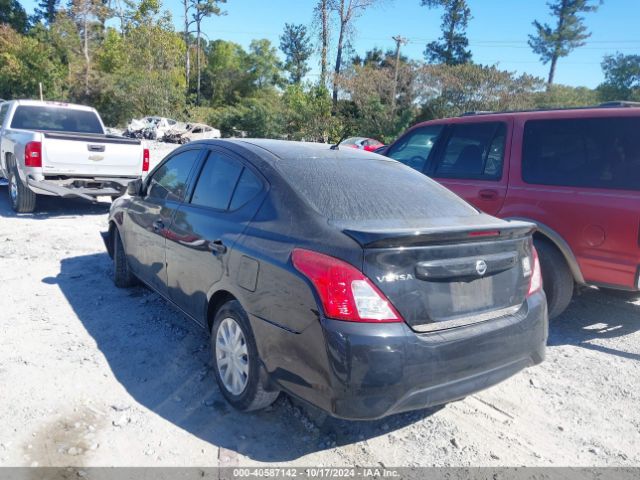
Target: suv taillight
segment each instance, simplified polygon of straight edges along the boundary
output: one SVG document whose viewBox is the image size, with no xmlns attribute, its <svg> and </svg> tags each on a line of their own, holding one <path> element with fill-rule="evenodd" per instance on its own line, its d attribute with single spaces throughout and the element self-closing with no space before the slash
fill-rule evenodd
<svg viewBox="0 0 640 480">
<path fill-rule="evenodd" d="M 529 288 L 527 296 L 530 296 L 535 293 L 542 289 L 542 277 L 540 264 L 538 254 L 536 249 L 532 245 L 532 261 L 533 267 L 531 273 Z"/>
<path fill-rule="evenodd" d="M 149 149 L 145 148 L 143 150 L 143 157 L 142 170 L 143 172 L 147 172 L 149 171 L 150 161 L 150 154 Z"/>
<path fill-rule="evenodd" d="M 338 320 L 357 322 L 401 322 L 402 318 L 382 292 L 361 272 L 351 265 L 339 259 L 316 252 L 303 249 L 294 249 L 292 256 L 293 265 L 312 282 L 321 301 L 327 317 Z"/>
<path fill-rule="evenodd" d="M 25 149 L 25 157 L 24 162 L 26 167 L 42 167 L 42 153 L 41 142 L 34 141 L 26 144 Z"/>
</svg>

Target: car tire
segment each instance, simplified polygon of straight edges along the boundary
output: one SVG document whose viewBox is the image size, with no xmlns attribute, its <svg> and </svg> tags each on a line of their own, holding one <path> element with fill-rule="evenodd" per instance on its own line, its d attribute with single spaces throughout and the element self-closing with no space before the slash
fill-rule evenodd
<svg viewBox="0 0 640 480">
<path fill-rule="evenodd" d="M 260 361 L 255 341 L 247 315 L 238 301 L 234 300 L 224 304 L 216 313 L 211 330 L 211 344 L 215 375 L 220 389 L 226 400 L 236 409 L 244 412 L 262 409 L 272 404 L 277 398 L 280 392 L 267 390 L 263 387 L 260 377 Z"/>
<path fill-rule="evenodd" d="M 16 166 L 15 165 L 10 169 L 8 182 L 9 180 L 8 190 L 10 202 L 13 210 L 18 213 L 31 213 L 35 210 L 36 202 L 36 194 L 28 188 L 28 186 L 23 183 L 20 177 Z"/>
<path fill-rule="evenodd" d="M 553 319 L 562 314 L 569 304 L 573 296 L 574 288 L 574 281 L 573 276 L 565 259 L 561 252 L 552 244 L 548 240 L 536 239 L 534 244 L 539 256 L 543 280 L 543 288 L 547 298 L 549 319 Z"/>
<path fill-rule="evenodd" d="M 137 284 L 137 280 L 130 268 L 119 232 L 117 228 L 113 228 L 113 233 L 114 237 L 113 242 L 114 283 L 119 288 L 126 288 L 131 287 Z"/>
</svg>

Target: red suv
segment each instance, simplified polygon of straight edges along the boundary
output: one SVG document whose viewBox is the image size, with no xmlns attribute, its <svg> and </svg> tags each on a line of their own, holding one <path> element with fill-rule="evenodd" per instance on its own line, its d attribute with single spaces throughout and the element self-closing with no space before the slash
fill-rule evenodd
<svg viewBox="0 0 640 480">
<path fill-rule="evenodd" d="M 526 219 L 539 225 L 534 241 L 540 257 L 551 318 L 557 316 L 569 305 L 575 285 L 592 285 L 630 291 L 639 291 L 640 239 L 640 109 L 628 103 L 581 109 L 467 114 L 460 117 L 420 123 L 407 131 L 382 153 L 429 175 L 483 211 L 505 219 Z"/>
</svg>

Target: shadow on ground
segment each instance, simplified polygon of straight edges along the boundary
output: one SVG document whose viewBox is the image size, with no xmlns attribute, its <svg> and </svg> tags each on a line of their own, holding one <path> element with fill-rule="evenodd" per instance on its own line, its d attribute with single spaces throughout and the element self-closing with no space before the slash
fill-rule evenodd
<svg viewBox="0 0 640 480">
<path fill-rule="evenodd" d="M 568 309 L 559 317 L 551 321 L 549 341 L 549 346 L 566 345 L 573 345 L 588 349 L 635 360 L 640 360 L 640 354 L 632 352 L 627 352 L 598 344 L 599 340 L 613 339 L 637 332 L 640 328 L 640 294 L 635 294 L 628 292 L 617 292 L 601 291 L 595 288 L 584 288 L 575 296 Z"/>
<path fill-rule="evenodd" d="M 79 215 L 105 215 L 109 210 L 111 203 L 110 201 L 93 203 L 83 199 L 77 198 L 65 198 L 42 195 L 37 196 L 35 212 L 27 214 L 18 214 L 13 211 L 10 203 L 6 186 L 0 188 L 0 217 L 11 217 L 26 218 L 40 220 L 63 217 L 71 217 Z"/>
<path fill-rule="evenodd" d="M 232 457 L 237 452 L 259 461 L 289 461 L 319 450 L 349 444 L 384 434 L 425 418 L 440 409 L 432 409 L 397 415 L 375 422 L 350 422 L 332 419 L 311 421 L 308 413 L 282 395 L 273 407 L 266 411 L 243 414 L 236 411 L 225 402 L 217 387 L 211 366 L 208 334 L 156 295 L 143 287 L 123 290 L 114 287 L 111 278 L 111 261 L 106 253 L 73 257 L 62 260 L 60 274 L 42 280 L 49 284 L 57 284 L 106 359 L 113 374 L 137 402 L 179 427 L 204 440 L 227 450 Z"/>
</svg>

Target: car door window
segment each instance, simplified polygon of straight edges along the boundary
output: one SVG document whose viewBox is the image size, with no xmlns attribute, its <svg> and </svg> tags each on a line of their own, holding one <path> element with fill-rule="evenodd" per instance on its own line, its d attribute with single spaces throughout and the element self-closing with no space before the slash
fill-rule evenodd
<svg viewBox="0 0 640 480">
<path fill-rule="evenodd" d="M 158 200 L 164 200 L 181 201 L 184 197 L 186 192 L 188 177 L 193 166 L 196 162 L 201 151 L 200 149 L 191 149 L 175 155 L 165 162 L 152 174 L 148 184 L 147 197 Z"/>
<path fill-rule="evenodd" d="M 417 128 L 406 135 L 390 148 L 386 155 L 389 157 L 399 161 L 410 167 L 422 172 L 428 168 L 428 163 L 431 152 L 436 142 L 444 127 L 443 125 L 432 125 L 429 126 Z"/>
<path fill-rule="evenodd" d="M 453 130 L 446 143 L 435 172 L 435 177 L 470 179 L 500 180 L 502 174 L 506 131 L 506 125 L 501 122 L 485 122 L 472 124 L 455 124 Z"/>
<path fill-rule="evenodd" d="M 227 210 L 231 201 L 232 196 L 242 172 L 243 166 L 240 162 L 216 152 L 211 152 L 203 168 L 195 188 L 191 202 L 194 205 L 212 208 L 219 210 Z"/>
</svg>

